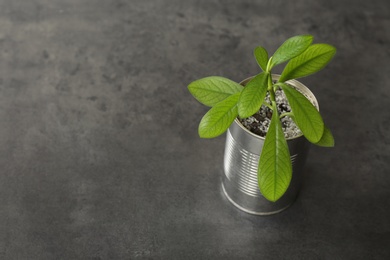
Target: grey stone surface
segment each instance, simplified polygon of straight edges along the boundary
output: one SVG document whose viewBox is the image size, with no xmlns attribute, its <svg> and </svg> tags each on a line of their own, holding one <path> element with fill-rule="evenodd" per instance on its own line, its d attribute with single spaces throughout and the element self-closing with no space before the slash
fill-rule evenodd
<svg viewBox="0 0 390 260">
<path fill-rule="evenodd" d="M 388 0 L 354 1 L 328 0 L 263 1 L 97 0 L 0 0 L 0 259 L 390 259 L 390 111 L 390 83 L 389 50 L 390 6 Z M 312 148 L 306 169 L 304 186 L 296 203 L 286 211 L 274 216 L 258 217 L 241 212 L 232 206 L 221 193 L 220 182 L 225 137 L 202 141 L 197 135 L 197 125 L 207 109 L 195 101 L 185 88 L 192 80 L 211 75 L 220 75 L 239 81 L 260 71 L 251 55 L 253 48 L 260 44 L 273 51 L 287 37 L 304 33 L 313 33 L 317 42 L 327 42 L 338 47 L 338 54 L 328 67 L 316 75 L 302 80 L 316 94 L 325 120 L 336 137 L 335 149 Z"/>
</svg>

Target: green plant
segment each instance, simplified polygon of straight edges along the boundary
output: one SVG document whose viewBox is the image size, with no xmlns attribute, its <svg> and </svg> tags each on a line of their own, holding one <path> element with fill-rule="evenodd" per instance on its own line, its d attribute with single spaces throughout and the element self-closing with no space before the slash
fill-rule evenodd
<svg viewBox="0 0 390 260">
<path fill-rule="evenodd" d="M 326 44 L 312 44 L 313 39 L 312 35 L 299 35 L 288 39 L 277 49 L 273 56 L 268 59 L 268 53 L 263 47 L 259 46 L 254 49 L 255 58 L 262 71 L 250 80 L 245 87 L 233 81 L 222 77 L 214 76 L 203 78 L 192 82 L 188 87 L 191 94 L 202 104 L 212 107 L 202 118 L 198 130 L 200 137 L 205 138 L 217 137 L 226 131 L 233 122 L 237 116 L 244 118 L 251 116 L 257 112 L 262 105 L 268 106 L 273 111 L 270 125 L 266 135 L 263 148 L 260 157 L 258 171 L 258 182 L 260 190 L 264 197 L 273 202 L 279 199 L 286 191 L 290 183 L 292 175 L 292 168 L 288 146 L 281 125 L 280 118 L 287 115 L 291 117 L 302 132 L 306 139 L 315 144 L 321 146 L 330 147 L 334 146 L 334 140 L 330 130 L 326 127 L 320 114 L 310 101 L 294 88 L 289 85 L 286 81 L 307 76 L 320 70 L 328 64 L 337 51 L 333 46 Z M 278 88 L 283 90 L 291 107 L 291 112 L 279 114 L 276 105 L 275 92 Z M 275 66 L 288 61 L 278 81 L 273 83 L 271 76 L 271 71 Z M 268 91 L 271 102 L 264 100 Z"/>
</svg>

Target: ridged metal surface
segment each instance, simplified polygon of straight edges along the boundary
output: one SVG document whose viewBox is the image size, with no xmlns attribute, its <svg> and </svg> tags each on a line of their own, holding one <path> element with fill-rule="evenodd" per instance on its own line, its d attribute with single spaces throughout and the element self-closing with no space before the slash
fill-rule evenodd
<svg viewBox="0 0 390 260">
<path fill-rule="evenodd" d="M 247 151 L 240 145 L 236 142 L 230 132 L 228 130 L 227 135 L 225 151 L 224 160 L 224 169 L 226 176 L 230 181 L 236 185 L 238 190 L 250 196 L 257 197 L 263 197 L 259 190 L 257 176 L 258 164 L 260 156 Z M 293 168 L 299 154 L 295 154 L 291 156 L 292 167 L 293 165 Z"/>
<path fill-rule="evenodd" d="M 227 136 L 225 152 L 224 161 L 224 168 L 226 176 L 232 183 L 236 184 L 237 188 L 242 192 L 250 196 L 258 197 L 262 196 L 258 189 L 257 176 L 257 171 L 259 156 L 255 154 L 249 152 L 242 148 L 234 139 L 228 130 Z"/>
</svg>

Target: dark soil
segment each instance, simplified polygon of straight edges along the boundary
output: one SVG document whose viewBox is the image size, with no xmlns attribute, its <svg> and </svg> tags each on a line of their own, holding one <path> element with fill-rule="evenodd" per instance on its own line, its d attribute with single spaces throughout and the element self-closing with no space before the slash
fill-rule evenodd
<svg viewBox="0 0 390 260">
<path fill-rule="evenodd" d="M 252 116 L 245 119 L 239 118 L 240 122 L 250 131 L 255 134 L 264 137 L 267 133 L 272 116 L 272 110 L 265 106 L 263 104 L 259 111 Z M 293 138 L 302 135 L 300 130 L 289 116 L 284 116 L 281 120 L 282 125 L 284 133 L 286 138 Z M 278 109 L 279 114 L 289 112 L 291 111 L 291 109 L 287 99 L 282 90 L 277 90 L 275 93 L 275 97 Z M 265 100 L 270 103 L 268 92 Z"/>
</svg>

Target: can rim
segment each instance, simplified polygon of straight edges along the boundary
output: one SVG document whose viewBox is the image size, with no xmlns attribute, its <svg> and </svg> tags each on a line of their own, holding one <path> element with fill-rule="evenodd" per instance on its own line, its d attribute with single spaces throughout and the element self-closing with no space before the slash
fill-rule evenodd
<svg viewBox="0 0 390 260">
<path fill-rule="evenodd" d="M 297 80 L 293 79 L 289 80 L 285 82 L 287 83 L 302 91 L 301 93 L 306 95 L 310 97 L 311 101 L 313 101 L 314 105 L 317 109 L 319 112 L 319 105 L 317 100 L 315 96 L 307 86 Z M 234 121 L 237 125 L 249 134 L 254 137 L 265 141 L 265 137 L 260 136 L 254 133 L 253 133 L 244 126 L 242 124 L 239 120 L 237 116 Z M 244 86 L 255 76 L 251 76 L 238 83 L 243 86 Z M 272 80 L 276 80 L 280 78 L 280 74 L 272 74 Z M 285 139 L 287 140 L 291 140 L 299 138 L 303 136 L 303 132 L 301 135 L 293 137 L 287 138 Z"/>
</svg>

